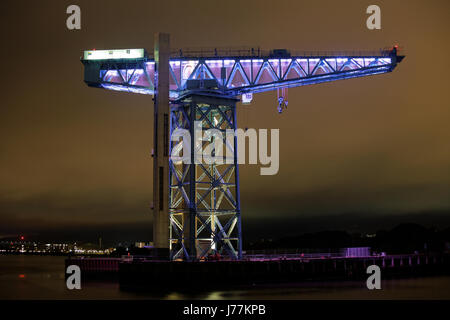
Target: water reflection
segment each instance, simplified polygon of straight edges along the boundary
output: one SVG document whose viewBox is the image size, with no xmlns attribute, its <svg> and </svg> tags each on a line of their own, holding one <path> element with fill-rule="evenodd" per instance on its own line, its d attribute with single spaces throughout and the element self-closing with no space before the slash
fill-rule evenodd
<svg viewBox="0 0 450 320">
<path fill-rule="evenodd" d="M 252 288 L 203 292 L 181 291 L 135 292 L 120 290 L 118 282 L 83 282 L 81 290 L 68 290 L 65 285 L 64 266 L 65 257 L 35 256 L 16 256 L 0 255 L 0 299 L 166 299 L 170 300 L 185 299 L 202 299 L 209 300 L 232 299 L 240 300 L 245 299 L 373 299 L 450 299 L 450 277 L 438 277 L 392 280 L 382 280 L 382 290 L 367 290 L 365 282 L 351 281 L 329 282 L 310 282 L 293 284 L 256 286 Z"/>
</svg>

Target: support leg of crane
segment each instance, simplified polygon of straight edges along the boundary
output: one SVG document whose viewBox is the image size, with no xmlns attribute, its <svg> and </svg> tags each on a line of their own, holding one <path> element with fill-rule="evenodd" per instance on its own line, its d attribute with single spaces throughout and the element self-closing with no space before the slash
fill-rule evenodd
<svg viewBox="0 0 450 320">
<path fill-rule="evenodd" d="M 193 94 L 181 98 L 171 106 L 170 128 L 172 132 L 178 129 L 184 129 L 189 131 L 191 135 L 191 160 L 188 165 L 180 161 L 169 160 L 169 218 L 170 222 L 169 237 L 171 256 L 173 260 L 179 259 L 192 261 L 205 259 L 218 252 L 222 256 L 227 256 L 232 259 L 242 259 L 242 250 L 238 162 L 237 153 L 237 139 L 235 135 L 224 139 L 224 149 L 222 153 L 225 157 L 223 163 L 195 162 L 196 157 L 195 148 L 201 148 L 197 152 L 203 153 L 203 145 L 196 142 L 194 128 L 200 121 L 202 129 L 236 130 L 236 99 L 223 97 Z M 181 141 L 177 142 L 170 141 L 170 155 L 172 150 L 180 147 Z M 211 137 L 211 144 L 218 137 Z"/>
<path fill-rule="evenodd" d="M 155 45 L 154 49 L 155 63 L 155 87 L 154 110 L 154 146 L 153 169 L 153 200 L 154 204 L 153 213 L 153 237 L 154 245 L 157 250 L 157 254 L 166 259 L 169 257 L 169 240 L 168 192 L 167 189 L 168 184 L 169 160 L 168 153 L 169 131 L 168 123 L 169 115 L 169 65 L 170 49 L 169 34 L 157 33 L 155 36 Z"/>
</svg>

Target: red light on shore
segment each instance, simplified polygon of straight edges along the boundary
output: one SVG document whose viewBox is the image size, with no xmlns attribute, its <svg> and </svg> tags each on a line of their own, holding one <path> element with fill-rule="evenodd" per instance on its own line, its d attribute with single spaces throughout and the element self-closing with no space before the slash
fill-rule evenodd
<svg viewBox="0 0 450 320">
<path fill-rule="evenodd" d="M 25 239 L 24 236 L 20 236 L 20 240 L 24 240 Z"/>
<path fill-rule="evenodd" d="M 25 274 L 19 274 L 19 278 L 24 279 L 26 277 Z"/>
</svg>

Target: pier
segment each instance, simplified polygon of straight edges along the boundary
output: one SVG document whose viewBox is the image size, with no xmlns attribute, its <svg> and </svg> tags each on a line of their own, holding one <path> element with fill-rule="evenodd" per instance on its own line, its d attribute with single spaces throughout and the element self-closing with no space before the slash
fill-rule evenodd
<svg viewBox="0 0 450 320">
<path fill-rule="evenodd" d="M 358 257 L 315 257 L 287 256 L 245 257 L 239 261 L 200 261 L 196 262 L 148 260 L 142 257 L 127 256 L 120 258 L 72 258 L 66 260 L 66 266 L 74 264 L 79 266 L 84 279 L 96 279 L 106 277 L 118 279 L 121 287 L 127 289 L 189 288 L 198 286 L 198 282 L 202 279 L 209 279 L 203 282 L 203 288 L 212 287 L 249 286 L 261 284 L 312 281 L 347 280 L 360 280 L 367 279 L 367 266 L 376 265 L 381 269 L 382 279 L 412 277 L 450 274 L 450 254 L 446 254 L 416 254 Z"/>
</svg>

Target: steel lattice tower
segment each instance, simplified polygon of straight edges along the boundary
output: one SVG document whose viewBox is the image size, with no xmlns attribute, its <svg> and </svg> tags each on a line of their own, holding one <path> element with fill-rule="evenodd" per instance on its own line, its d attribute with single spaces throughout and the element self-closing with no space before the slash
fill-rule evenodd
<svg viewBox="0 0 450 320">
<path fill-rule="evenodd" d="M 225 252 L 234 259 L 240 259 L 242 255 L 241 226 L 239 194 L 239 178 L 237 158 L 237 143 L 235 135 L 231 141 L 225 137 L 226 130 L 236 130 L 236 99 L 210 94 L 189 94 L 176 101 L 171 107 L 171 137 L 176 129 L 184 129 L 189 131 L 191 137 L 195 137 L 196 124 L 200 130 L 214 129 L 223 134 L 223 143 L 226 147 L 229 158 L 224 155 L 221 164 L 206 158 L 202 161 L 196 161 L 195 151 L 190 153 L 190 164 L 178 161 L 169 160 L 170 171 L 169 178 L 170 188 L 169 195 L 170 235 L 170 243 L 171 259 L 177 259 L 182 258 L 190 260 L 204 257 L 212 250 L 216 252 Z M 191 138 L 191 150 L 195 150 L 200 154 L 203 150 L 203 141 L 197 141 Z M 182 145 L 181 141 L 177 143 L 171 142 L 170 147 L 171 152 Z M 212 144 L 216 137 L 211 136 Z"/>
</svg>

